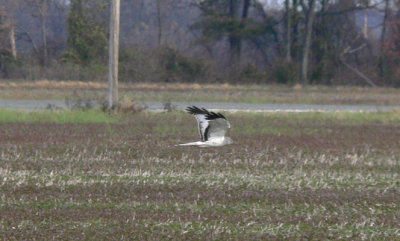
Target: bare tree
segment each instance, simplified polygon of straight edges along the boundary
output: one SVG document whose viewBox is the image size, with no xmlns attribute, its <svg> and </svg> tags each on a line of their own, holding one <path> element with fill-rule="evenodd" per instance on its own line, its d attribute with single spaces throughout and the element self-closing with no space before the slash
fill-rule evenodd
<svg viewBox="0 0 400 241">
<path fill-rule="evenodd" d="M 157 8 L 157 15 L 158 31 L 158 45 L 160 46 L 162 43 L 162 36 L 163 32 L 162 19 L 161 4 L 161 0 L 157 0 L 157 4 L 156 2 Z"/>
<path fill-rule="evenodd" d="M 290 5 L 290 0 L 285 0 L 285 4 L 286 20 L 286 54 L 285 58 L 286 62 L 290 63 L 292 59 L 291 56 L 291 41 L 292 43 L 291 34 L 291 19 L 292 17 Z"/>
<path fill-rule="evenodd" d="M 33 16 L 38 17 L 41 25 L 41 29 L 42 47 L 42 57 L 41 61 L 42 65 L 46 65 L 48 61 L 48 56 L 47 35 L 47 28 L 48 6 L 49 3 L 48 0 L 25 0 L 28 4 L 32 5 L 36 10 L 36 13 L 32 13 Z"/>
<path fill-rule="evenodd" d="M 11 51 L 13 58 L 17 58 L 17 54 L 16 37 L 16 21 L 15 16 L 19 6 L 18 1 L 12 0 L 6 0 L 5 5 L 6 3 L 7 15 L 7 24 L 9 27 L 9 37 L 10 41 Z"/>
<path fill-rule="evenodd" d="M 48 58 L 47 39 L 47 25 L 48 5 L 48 0 L 36 0 L 37 9 L 39 10 L 39 15 L 41 23 L 42 42 L 43 44 L 43 65 L 46 65 L 48 62 Z"/>
<path fill-rule="evenodd" d="M 301 80 L 304 84 L 308 84 L 308 78 L 307 74 L 308 70 L 309 55 L 311 43 L 312 39 L 313 25 L 315 14 L 315 12 L 316 0 L 308 0 L 308 5 L 307 7 L 303 0 L 299 1 L 301 3 L 305 18 L 305 29 L 302 55 L 301 68 Z"/>
<path fill-rule="evenodd" d="M 237 36 L 236 33 L 231 33 L 229 36 L 229 43 L 230 47 L 231 59 L 233 62 L 233 64 L 236 64 L 238 61 L 240 57 L 240 50 L 241 46 L 240 41 Z M 238 15 L 237 10 L 238 12 L 238 4 L 237 0 L 229 0 L 229 14 L 232 20 L 231 19 L 232 23 L 233 23 Z"/>
<path fill-rule="evenodd" d="M 239 23 L 239 25 L 244 26 L 245 22 L 248 17 L 248 13 L 250 5 L 250 0 L 245 0 L 243 1 L 243 5 L 241 13 L 239 14 L 240 11 L 239 6 L 240 1 L 236 0 L 229 0 L 229 16 L 230 16 L 232 20 L 232 24 Z M 242 46 L 242 38 L 238 32 L 234 31 L 229 35 L 230 52 L 231 54 L 231 59 L 233 64 L 237 64 L 240 63 L 240 59 Z"/>
<path fill-rule="evenodd" d="M 384 72 L 384 45 L 386 32 L 387 22 L 389 11 L 389 0 L 385 0 L 384 16 L 382 25 L 382 29 L 380 39 L 380 51 L 378 67 L 379 69 L 379 74 L 382 79 Z"/>
<path fill-rule="evenodd" d="M 366 39 L 368 39 L 368 27 L 369 29 L 368 22 L 369 8 L 368 8 L 370 4 L 370 0 L 360 0 L 361 5 L 365 6 L 365 7 L 363 11 L 363 37 Z"/>
<path fill-rule="evenodd" d="M 16 45 L 15 30 L 15 25 L 13 21 L 10 21 L 10 39 L 11 51 L 13 58 L 17 58 L 17 49 Z"/>
</svg>

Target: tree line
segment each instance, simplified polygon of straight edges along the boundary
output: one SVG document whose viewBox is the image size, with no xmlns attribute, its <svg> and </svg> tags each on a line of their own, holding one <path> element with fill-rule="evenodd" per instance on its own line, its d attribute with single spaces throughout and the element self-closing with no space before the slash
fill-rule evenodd
<svg viewBox="0 0 400 241">
<path fill-rule="evenodd" d="M 120 81 L 145 82 L 205 82 L 311 84 L 341 85 L 400 86 L 400 0 L 287 0 L 281 1 L 247 0 L 132 0 L 121 2 Z M 3 0 L 0 4 L 0 77 L 7 79 L 49 79 L 93 81 L 106 79 L 110 2 L 106 0 Z"/>
</svg>

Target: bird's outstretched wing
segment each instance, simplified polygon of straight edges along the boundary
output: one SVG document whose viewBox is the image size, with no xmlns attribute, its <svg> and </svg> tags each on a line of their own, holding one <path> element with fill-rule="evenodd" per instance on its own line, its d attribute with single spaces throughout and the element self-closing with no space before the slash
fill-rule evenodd
<svg viewBox="0 0 400 241">
<path fill-rule="evenodd" d="M 213 138 L 219 138 L 224 137 L 227 130 L 230 126 L 229 122 L 226 119 L 221 113 L 210 112 L 204 108 L 201 109 L 195 106 L 193 106 L 186 109 L 189 113 L 194 115 L 198 123 L 199 131 L 201 139 L 203 142 Z"/>
</svg>

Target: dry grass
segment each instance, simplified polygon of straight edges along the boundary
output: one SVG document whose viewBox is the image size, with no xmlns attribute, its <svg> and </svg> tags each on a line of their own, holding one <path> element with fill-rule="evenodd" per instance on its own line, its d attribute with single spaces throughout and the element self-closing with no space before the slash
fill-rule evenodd
<svg viewBox="0 0 400 241">
<path fill-rule="evenodd" d="M 175 112 L 152 114 L 144 112 L 118 123 L 93 124 L 53 123 L 0 123 L 0 240 L 46 239 L 131 240 L 290 240 L 363 239 L 392 240 L 400 238 L 400 145 L 399 141 L 400 125 L 397 119 L 390 121 L 350 121 L 332 118 L 303 118 L 296 114 L 280 115 L 230 115 L 233 128 L 229 134 L 237 142 L 233 145 L 221 148 L 178 148 L 173 145 L 197 138 L 193 118 Z M 268 126 L 272 127 L 253 131 L 246 126 Z"/>
<path fill-rule="evenodd" d="M 220 84 L 187 84 L 183 83 L 165 84 L 143 83 L 120 83 L 120 93 L 121 99 L 128 98 L 138 101 L 148 100 L 153 101 L 217 101 L 265 103 L 297 103 L 320 104 L 364 104 L 387 105 L 398 105 L 400 102 L 400 90 L 392 88 L 377 88 L 343 87 L 311 86 L 305 87 L 300 85 L 292 86 L 268 85 L 242 85 Z M 42 80 L 33 82 L 4 82 L 0 83 L 0 99 L 70 99 L 79 98 L 99 100 L 106 100 L 107 92 L 107 82 L 56 81 Z"/>
<path fill-rule="evenodd" d="M 17 82 L 6 82 L 0 83 L 0 88 L 8 89 L 15 88 L 32 88 L 55 89 L 99 89 L 104 90 L 108 89 L 108 82 L 94 82 L 72 81 L 59 81 L 39 80 L 41 81 Z M 119 87 L 122 89 L 131 89 L 154 90 L 183 90 L 192 89 L 196 90 L 203 89 L 211 89 L 216 87 L 228 90 L 232 90 L 240 88 L 240 87 L 234 85 L 226 84 L 208 84 L 202 85 L 194 83 L 195 84 L 183 83 L 166 84 L 148 83 L 140 83 L 134 84 L 124 83 L 120 83 Z"/>
</svg>

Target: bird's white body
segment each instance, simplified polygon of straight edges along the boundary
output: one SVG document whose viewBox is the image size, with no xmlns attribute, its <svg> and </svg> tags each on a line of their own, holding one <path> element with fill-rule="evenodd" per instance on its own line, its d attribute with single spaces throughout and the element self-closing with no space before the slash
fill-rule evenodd
<svg viewBox="0 0 400 241">
<path fill-rule="evenodd" d="M 198 123 L 199 132 L 201 139 L 201 141 L 187 143 L 183 144 L 179 144 L 179 146 L 188 146 L 211 147 L 218 147 L 234 143 L 230 137 L 225 137 L 225 134 L 228 128 L 230 128 L 230 124 L 222 114 L 218 113 L 210 112 L 204 108 L 200 109 L 194 106 L 187 108 L 188 113 L 192 114 L 195 116 Z"/>
</svg>

